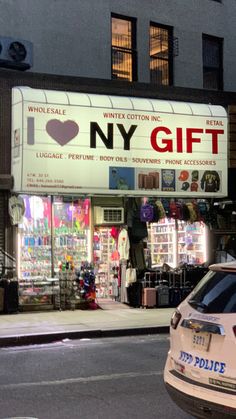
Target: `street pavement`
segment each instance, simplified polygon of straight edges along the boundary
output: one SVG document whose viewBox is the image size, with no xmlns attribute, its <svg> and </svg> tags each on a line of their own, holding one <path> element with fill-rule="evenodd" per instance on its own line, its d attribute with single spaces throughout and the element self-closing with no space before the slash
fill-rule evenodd
<svg viewBox="0 0 236 419">
<path fill-rule="evenodd" d="M 28 312 L 0 315 L 0 347 L 23 345 L 46 343 L 54 342 L 59 340 L 121 336 L 163 333 L 168 333 L 171 316 L 174 310 L 173 308 L 135 308 L 116 302 L 104 302 L 99 303 L 99 309 L 91 310 L 79 310 Z"/>
</svg>

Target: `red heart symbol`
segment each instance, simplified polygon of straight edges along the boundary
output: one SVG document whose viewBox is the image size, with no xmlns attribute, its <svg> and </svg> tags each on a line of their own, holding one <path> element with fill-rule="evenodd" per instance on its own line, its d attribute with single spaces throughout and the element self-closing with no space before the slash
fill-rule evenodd
<svg viewBox="0 0 236 419">
<path fill-rule="evenodd" d="M 48 121 L 46 125 L 46 130 L 49 135 L 59 144 L 62 146 L 66 145 L 69 141 L 70 141 L 77 135 L 79 131 L 79 127 L 75 121 L 69 120 L 63 122 L 59 120 L 55 119 L 51 119 L 53 120 Z"/>
</svg>

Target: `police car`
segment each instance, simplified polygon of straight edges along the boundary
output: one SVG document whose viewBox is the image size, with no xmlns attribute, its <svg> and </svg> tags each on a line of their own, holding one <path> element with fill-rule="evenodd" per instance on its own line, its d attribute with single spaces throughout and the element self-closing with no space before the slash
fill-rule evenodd
<svg viewBox="0 0 236 419">
<path fill-rule="evenodd" d="M 179 306 L 172 315 L 170 331 L 170 348 L 167 358 L 164 373 L 164 380 L 168 393 L 178 406 L 196 418 L 212 418 L 217 419 L 236 418 L 236 261 L 211 265 L 208 272 L 191 293 Z"/>
</svg>

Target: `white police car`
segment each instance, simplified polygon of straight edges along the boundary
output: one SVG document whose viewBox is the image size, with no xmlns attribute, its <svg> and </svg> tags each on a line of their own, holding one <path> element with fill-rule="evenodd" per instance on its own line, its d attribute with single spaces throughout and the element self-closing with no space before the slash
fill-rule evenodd
<svg viewBox="0 0 236 419">
<path fill-rule="evenodd" d="M 174 312 L 171 320 L 170 335 L 170 346 L 164 372 L 164 380 L 168 393 L 178 406 L 193 416 L 199 418 L 212 418 L 217 419 L 236 418 L 236 261 L 227 263 L 211 265 L 208 272 L 191 293 L 179 306 Z"/>
</svg>

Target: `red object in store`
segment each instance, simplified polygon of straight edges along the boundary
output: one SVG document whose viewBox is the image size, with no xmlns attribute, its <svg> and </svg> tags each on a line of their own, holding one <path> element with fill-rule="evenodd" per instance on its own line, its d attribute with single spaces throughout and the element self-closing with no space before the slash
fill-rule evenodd
<svg viewBox="0 0 236 419">
<path fill-rule="evenodd" d="M 197 193 L 198 189 L 198 183 L 196 182 L 192 182 L 190 186 L 191 191 L 196 191 Z"/>
<path fill-rule="evenodd" d="M 110 233 L 111 236 L 116 240 L 118 239 L 119 233 L 119 229 L 116 227 L 112 227 Z"/>
<path fill-rule="evenodd" d="M 177 178 L 182 181 L 186 181 L 189 177 L 189 172 L 186 170 L 182 170 L 180 173 L 179 177 Z"/>
<path fill-rule="evenodd" d="M 114 250 L 111 255 L 111 260 L 113 261 L 117 261 L 121 258 L 120 257 L 118 250 Z"/>
</svg>

